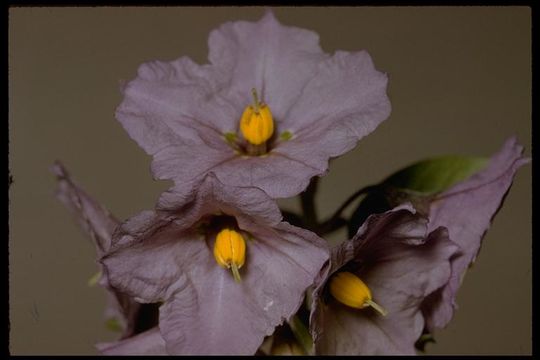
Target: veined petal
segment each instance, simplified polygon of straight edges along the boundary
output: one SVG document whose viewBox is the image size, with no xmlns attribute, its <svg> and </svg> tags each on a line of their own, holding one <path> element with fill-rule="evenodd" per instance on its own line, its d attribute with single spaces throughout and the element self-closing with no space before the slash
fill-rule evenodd
<svg viewBox="0 0 540 360">
<path fill-rule="evenodd" d="M 291 131 L 293 138 L 277 145 L 273 152 L 285 155 L 301 163 L 307 164 L 313 168 L 320 169 L 317 175 L 322 175 L 328 167 L 328 160 L 353 149 L 359 140 L 370 133 L 389 116 L 391 109 L 390 103 L 386 94 L 387 76 L 375 70 L 369 54 L 365 51 L 357 53 L 349 53 L 339 52 L 320 66 L 320 71 L 306 86 L 301 97 L 285 118 L 282 128 Z"/>
<path fill-rule="evenodd" d="M 270 197 L 275 198 L 287 196 L 292 196 L 301 192 L 307 187 L 312 176 L 324 173 L 325 169 L 317 168 L 310 165 L 311 159 L 306 162 L 302 159 L 298 160 L 293 156 L 272 151 L 272 152 L 263 157 L 237 157 L 229 161 L 225 162 L 220 166 L 213 169 L 213 171 L 219 179 L 228 184 L 235 184 L 238 186 L 255 186 L 264 190 Z M 307 152 L 310 149 L 304 149 L 303 152 Z"/>
<path fill-rule="evenodd" d="M 209 39 L 209 64 L 199 66 L 186 57 L 170 62 L 153 61 L 142 65 L 139 69 L 137 78 L 128 83 L 124 90 L 124 100 L 117 109 L 116 116 L 133 139 L 153 157 L 152 171 L 157 179 L 171 179 L 179 186 L 188 183 L 196 183 L 211 170 L 222 183 L 234 186 L 253 186 L 261 188 L 273 198 L 292 197 L 304 190 L 313 176 L 325 174 L 328 168 L 328 160 L 352 149 L 361 138 L 375 129 L 390 114 L 390 105 L 386 93 L 387 76 L 376 71 L 368 54 L 364 51 L 356 53 L 337 52 L 332 58 L 321 50 L 317 34 L 308 30 L 281 25 L 269 10 L 259 22 L 227 22 L 211 32 Z M 262 148 L 251 153 L 239 144 L 225 138 L 228 134 L 238 135 L 239 122 L 244 109 L 252 102 L 250 89 L 255 89 L 262 102 L 266 103 L 273 116 L 274 137 L 267 139 Z M 282 133 L 291 134 L 281 140 Z M 201 163 L 202 167 L 194 169 L 195 164 Z"/>
<path fill-rule="evenodd" d="M 180 289 L 163 307 L 160 318 L 160 327 L 170 354 L 250 355 L 255 353 L 265 336 L 271 335 L 275 327 L 294 314 L 300 305 L 303 298 L 303 291 L 312 284 L 315 275 L 327 257 L 324 243 L 313 234 L 282 222 L 276 229 L 253 232 L 254 239 L 248 245 L 247 263 L 242 269 L 242 283 L 236 283 L 227 271 L 216 265 L 210 251 L 206 252 L 208 258 L 195 265 L 188 275 L 191 286 Z"/>
<path fill-rule="evenodd" d="M 300 97 L 285 118 L 283 126 L 300 135 L 316 127 L 325 128 L 341 118 L 345 119 L 353 115 L 357 116 L 356 126 L 359 135 L 363 136 L 370 132 L 391 113 L 390 103 L 386 94 L 387 80 L 387 75 L 376 70 L 369 54 L 365 51 L 351 53 L 342 51 L 338 51 L 331 57 L 319 64 L 316 75 L 306 84 Z M 369 116 L 361 117 L 368 114 Z"/>
<path fill-rule="evenodd" d="M 171 190 L 171 200 L 165 195 L 160 199 L 161 207 L 158 212 L 144 212 L 124 223 L 114 235 L 112 251 L 101 259 L 112 285 L 144 302 L 164 301 L 160 311 L 160 329 L 170 354 L 253 354 L 266 336 L 285 319 L 293 315 L 301 303 L 305 289 L 312 284 L 315 276 L 328 257 L 326 242 L 310 232 L 279 221 L 282 217 L 276 204 L 260 189 L 229 187 L 219 182 L 213 175 L 209 175 L 196 189 L 186 192 L 180 188 Z M 236 283 L 229 271 L 216 263 L 213 253 L 215 234 L 210 231 L 205 237 L 197 232 L 194 226 L 197 220 L 219 214 L 235 217 L 239 230 L 250 234 L 246 238 L 246 260 L 241 269 L 241 283 Z"/>
<path fill-rule="evenodd" d="M 209 37 L 209 61 L 222 72 L 230 74 L 229 92 L 239 94 L 246 104 L 250 102 L 250 94 L 245 89 L 257 88 L 262 100 L 270 105 L 275 119 L 279 122 L 284 120 L 286 113 L 300 95 L 304 86 L 314 75 L 318 65 L 321 61 L 327 58 L 327 54 L 323 53 L 319 45 L 319 36 L 314 32 L 295 27 L 285 26 L 278 22 L 271 11 L 267 11 L 263 18 L 256 23 L 244 21 L 228 22 L 222 25 L 217 29 L 212 31 Z"/>
<path fill-rule="evenodd" d="M 189 58 L 184 57 L 171 62 L 155 61 L 141 65 L 138 72 L 138 77 L 128 83 L 124 89 L 124 99 L 116 111 L 116 116 L 129 134 L 146 152 L 152 155 L 168 146 L 182 144 L 187 141 L 198 141 L 202 133 L 219 140 L 224 132 L 233 131 L 237 128 L 237 120 L 241 114 L 241 110 L 229 100 L 216 93 L 216 89 L 225 81 L 220 73 L 208 66 L 201 66 L 194 63 Z"/>
<path fill-rule="evenodd" d="M 91 236 L 96 248 L 96 253 L 98 258 L 110 250 L 113 230 L 121 223 L 95 200 L 82 189 L 73 182 L 67 171 L 61 163 L 57 161 L 51 169 L 57 177 L 58 182 L 56 195 L 73 214 L 77 219 L 82 229 Z M 141 305 L 128 296 L 112 288 L 109 283 L 108 278 L 103 272 L 100 264 L 99 266 L 101 273 L 98 281 L 99 285 L 106 289 L 106 299 L 107 305 L 105 309 L 105 318 L 109 319 L 114 318 L 119 322 L 122 329 L 122 338 L 131 336 L 135 330 L 135 324 Z"/>
<path fill-rule="evenodd" d="M 282 223 L 271 229 L 259 229 L 251 232 L 254 238 L 248 244 L 248 253 L 246 263 L 242 270 L 242 281 L 239 285 L 226 270 L 218 266 L 213 258 L 211 245 L 200 238 L 183 236 L 175 231 L 173 223 L 158 227 L 156 234 L 136 243 L 132 242 L 104 257 L 102 261 L 113 286 L 143 301 L 153 302 L 160 300 L 165 302 L 160 311 L 160 328 L 170 354 L 253 354 L 266 336 L 271 334 L 275 326 L 294 314 L 302 300 L 304 290 L 310 285 L 327 256 L 324 242 L 310 232 Z"/>
<path fill-rule="evenodd" d="M 516 172 L 519 168 L 530 161 L 522 156 L 523 147 L 517 144 L 516 138 L 512 137 L 506 141 L 498 153 L 493 156 L 485 169 L 454 186 L 438 196 L 430 206 L 430 219 L 429 228 L 433 229 L 442 226 L 447 227 L 451 239 L 460 246 L 463 252 L 452 260 L 452 276 L 447 285 L 433 296 L 424 308 L 428 329 L 442 328 L 446 326 L 452 317 L 456 306 L 455 301 L 456 294 L 465 273 L 470 264 L 474 261 L 480 249 L 482 238 L 491 225 L 492 220 L 501 206 L 505 196 L 509 190 Z"/>
<path fill-rule="evenodd" d="M 83 230 L 90 235 L 96 248 L 97 255 L 99 256 L 108 250 L 110 246 L 112 232 L 120 222 L 115 218 L 103 207 L 73 182 L 63 165 L 57 161 L 51 168 L 52 172 L 56 175 L 58 181 L 56 195 L 60 200 L 71 212 L 76 218 Z"/>
<path fill-rule="evenodd" d="M 444 228 L 440 228 L 428 235 L 426 234 L 427 225 L 425 219 L 410 212 L 410 207 L 405 207 L 369 217 L 353 239 L 333 249 L 331 263 L 320 275 L 316 282 L 312 308 L 310 329 L 314 338 L 317 354 L 364 355 L 415 354 L 414 343 L 420 336 L 424 327 L 424 321 L 421 310 L 421 306 L 425 298 L 445 284 L 450 276 L 450 259 L 458 250 L 457 246 L 450 241 Z M 363 280 L 371 290 L 374 300 L 389 313 L 384 317 L 368 308 L 360 310 L 349 308 L 329 297 L 324 291 L 326 283 L 332 274 L 343 269 L 353 272 Z"/>
<path fill-rule="evenodd" d="M 127 233 L 137 225 L 131 224 L 131 229 L 126 226 L 114 235 L 120 240 L 114 242 L 114 248 L 100 260 L 113 287 L 135 298 L 140 302 L 149 303 L 162 301 L 175 291 L 175 286 L 182 287 L 187 285 L 185 269 L 198 262 L 206 250 L 205 245 L 198 234 L 192 231 L 186 231 L 176 225 L 169 219 L 160 217 L 156 214 L 153 218 L 153 222 L 147 229 L 145 223 L 141 222 L 138 232 Z M 133 224 L 141 220 L 132 220 Z"/>
<path fill-rule="evenodd" d="M 212 148 L 205 144 L 200 144 L 186 141 L 185 143 L 177 145 L 165 147 L 155 154 L 151 167 L 152 172 L 157 179 L 169 179 L 175 177 L 180 177 L 184 180 L 183 187 L 187 183 L 198 182 L 210 171 L 215 171 L 226 163 L 234 160 L 237 156 L 231 148 L 227 148 L 220 151 Z"/>
<path fill-rule="evenodd" d="M 259 225 L 276 225 L 281 221 L 282 216 L 278 206 L 266 193 L 256 187 L 247 187 L 229 186 L 221 182 L 213 173 L 208 173 L 200 183 L 187 184 L 176 186 L 163 193 L 158 202 L 158 210 L 174 211 L 175 223 L 189 226 L 197 219 L 206 214 L 222 212 L 236 217 L 241 227 L 245 227 L 249 223 L 254 222 Z"/>
</svg>

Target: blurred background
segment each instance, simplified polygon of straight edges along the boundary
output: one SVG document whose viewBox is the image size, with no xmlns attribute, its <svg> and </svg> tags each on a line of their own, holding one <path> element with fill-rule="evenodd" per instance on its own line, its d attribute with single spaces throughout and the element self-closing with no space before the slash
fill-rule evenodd
<svg viewBox="0 0 540 360">
<path fill-rule="evenodd" d="M 54 195 L 55 179 L 48 169 L 55 159 L 63 161 L 75 180 L 121 220 L 153 206 L 160 192 L 171 184 L 152 180 L 149 172 L 150 158 L 131 140 L 113 116 L 121 100 L 119 83 L 133 79 L 140 63 L 156 59 L 169 61 L 185 55 L 200 63 L 207 62 L 207 34 L 223 22 L 234 20 L 258 20 L 265 12 L 263 7 L 54 7 L 11 7 L 9 11 L 9 165 L 14 182 L 9 190 L 10 348 L 11 354 L 96 354 L 93 343 L 115 339 L 117 334 L 106 329 L 102 318 L 105 300 L 103 290 L 87 286 L 87 281 L 97 270 L 92 245 Z M 530 157 L 531 143 L 531 10 L 527 7 L 280 7 L 272 9 L 281 23 L 317 31 L 325 52 L 368 50 L 377 68 L 390 76 L 388 92 L 393 108 L 391 116 L 374 132 L 362 140 L 356 149 L 332 162 L 329 174 L 321 180 L 317 204 L 321 216 L 329 215 L 357 188 L 378 182 L 396 170 L 423 158 L 452 153 L 489 156 L 497 151 L 508 136 L 516 135 Z M 449 327 L 434 334 L 437 344 L 427 344 L 427 354 L 531 354 L 531 206 L 531 164 L 519 169 L 515 181 L 485 240 L 475 266 L 468 272 L 458 297 L 459 309 Z M 283 208 L 298 209 L 297 198 L 282 201 Z"/>
</svg>

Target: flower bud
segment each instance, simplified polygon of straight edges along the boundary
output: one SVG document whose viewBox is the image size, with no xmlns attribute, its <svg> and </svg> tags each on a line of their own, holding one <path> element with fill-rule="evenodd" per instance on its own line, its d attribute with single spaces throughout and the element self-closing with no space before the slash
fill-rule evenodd
<svg viewBox="0 0 540 360">
<path fill-rule="evenodd" d="M 242 267 L 245 261 L 246 244 L 242 235 L 234 229 L 224 228 L 217 234 L 214 246 L 214 256 L 217 263 L 221 266 L 232 270 L 234 278 L 238 283 L 240 280 L 238 269 Z"/>
<path fill-rule="evenodd" d="M 333 276 L 330 282 L 330 292 L 333 297 L 340 302 L 352 308 L 361 309 L 370 306 L 372 307 L 382 315 L 384 316 L 388 313 L 381 306 L 372 301 L 372 297 L 370 289 L 367 286 L 359 277 L 349 272 L 340 272 Z"/>
<path fill-rule="evenodd" d="M 273 135 L 274 127 L 273 118 L 269 107 L 265 104 L 259 102 L 255 89 L 253 89 L 254 104 L 247 106 L 242 115 L 240 121 L 240 130 L 244 138 L 252 145 L 259 145 L 263 144 Z"/>
</svg>

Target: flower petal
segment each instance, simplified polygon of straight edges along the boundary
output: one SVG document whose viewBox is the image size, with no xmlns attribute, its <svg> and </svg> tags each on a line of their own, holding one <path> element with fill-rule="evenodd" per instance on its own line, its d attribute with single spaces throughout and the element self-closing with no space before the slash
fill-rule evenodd
<svg viewBox="0 0 540 360">
<path fill-rule="evenodd" d="M 265 336 L 271 335 L 275 327 L 294 314 L 300 305 L 303 298 L 303 291 L 313 282 L 313 278 L 327 257 L 323 242 L 313 234 L 282 222 L 276 229 L 253 232 L 254 240 L 249 242 L 247 262 L 241 270 L 242 283 L 235 283 L 229 271 L 217 266 L 209 250 L 207 254 L 207 260 L 203 259 L 189 271 L 190 287 L 180 288 L 162 308 L 160 320 L 160 327 L 163 335 L 167 342 L 167 349 L 172 354 L 219 354 L 224 355 L 239 354 L 246 355 L 255 353 Z"/>
<path fill-rule="evenodd" d="M 320 48 L 318 35 L 314 32 L 299 28 L 281 25 L 271 11 L 267 11 L 263 18 L 256 23 L 243 21 L 225 23 L 211 33 L 209 37 L 209 60 L 221 72 L 230 74 L 230 92 L 244 98 L 242 108 L 251 102 L 251 88 L 256 88 L 259 93 L 261 99 L 269 105 L 275 118 L 278 123 L 285 119 L 285 115 L 289 109 L 297 100 L 306 84 L 315 74 L 318 64 L 327 57 Z"/>
<path fill-rule="evenodd" d="M 153 222 L 148 229 L 139 229 L 140 233 L 128 233 L 127 227 L 123 226 L 122 231 L 115 233 L 115 237 L 120 237 L 119 241 L 115 242 L 111 251 L 100 260 L 112 285 L 117 289 L 130 295 L 140 302 L 147 303 L 159 302 L 168 297 L 173 290 L 170 286 L 184 286 L 186 281 L 182 267 L 189 267 L 192 263 L 197 264 L 201 255 L 206 249 L 198 234 L 180 228 L 169 219 L 153 215 Z M 146 225 L 139 219 L 151 213 L 144 212 L 130 222 Z M 139 238 L 139 234 L 147 237 Z"/>
<path fill-rule="evenodd" d="M 76 217 L 82 229 L 91 236 L 95 246 L 98 258 L 108 251 L 111 245 L 112 234 L 115 228 L 121 223 L 114 217 L 103 207 L 72 181 L 67 171 L 61 163 L 57 161 L 51 169 L 57 177 L 58 182 L 56 195 Z M 99 265 L 101 273 L 98 284 L 106 289 L 106 301 L 105 318 L 109 319 L 114 318 L 119 322 L 122 328 L 122 338 L 132 335 L 135 330 L 135 323 L 141 306 L 131 298 L 120 292 L 110 287 L 108 279 Z"/>
<path fill-rule="evenodd" d="M 166 351 L 165 344 L 157 326 L 147 331 L 126 339 L 118 341 L 106 343 L 100 343 L 96 344 L 96 347 L 102 355 L 168 355 Z"/>
<path fill-rule="evenodd" d="M 216 92 L 224 81 L 223 76 L 207 65 L 201 67 L 184 57 L 171 62 L 155 61 L 141 65 L 138 71 L 138 77 L 128 83 L 124 89 L 124 98 L 116 112 L 116 116 L 131 137 L 148 153 L 152 155 L 166 147 L 183 144 L 187 141 L 200 141 L 200 137 L 212 139 L 214 146 L 228 147 L 222 138 L 223 133 L 236 130 L 238 121 L 242 110 Z"/>
<path fill-rule="evenodd" d="M 320 64 L 318 73 L 305 87 L 301 96 L 287 115 L 282 126 L 282 130 L 289 130 L 294 136 L 291 140 L 280 143 L 274 151 L 310 165 L 311 167 L 320 169 L 319 175 L 327 169 L 329 158 L 338 156 L 352 149 L 360 139 L 372 132 L 377 126 L 389 116 L 391 109 L 390 103 L 386 94 L 387 76 L 376 70 L 368 53 L 362 51 L 355 53 L 337 52 L 333 57 Z"/>
<path fill-rule="evenodd" d="M 156 179 L 164 179 L 179 178 L 183 179 L 182 187 L 187 183 L 199 181 L 210 171 L 214 171 L 226 162 L 234 159 L 238 156 L 233 152 L 232 148 L 225 149 L 221 151 L 209 147 L 205 144 L 200 144 L 192 142 L 186 142 L 183 144 L 165 147 L 154 154 L 154 160 L 151 165 L 151 169 Z M 238 172 L 240 170 L 234 169 Z"/>
<path fill-rule="evenodd" d="M 137 78 L 128 83 L 124 89 L 124 100 L 117 109 L 116 116 L 129 134 L 147 153 L 154 156 L 152 171 L 156 179 L 173 179 L 177 185 L 195 182 L 211 170 L 224 183 L 236 186 L 257 186 L 274 198 L 291 197 L 304 190 L 313 175 L 322 175 L 327 171 L 329 159 L 352 149 L 360 138 L 366 135 L 388 116 L 390 107 L 386 93 L 387 76 L 375 70 L 368 54 L 364 52 L 349 54 L 341 51 L 330 57 L 321 51 L 317 34 L 307 30 L 281 25 L 269 10 L 259 22 L 229 22 L 212 31 L 209 37 L 209 65 L 199 65 L 184 57 L 171 62 L 154 61 L 141 65 Z M 247 157 L 235 153 L 224 137 L 227 133 L 237 133 L 239 120 L 245 107 L 252 102 L 251 88 L 257 89 L 260 99 L 272 109 L 277 139 L 283 131 L 291 131 L 293 137 L 288 141 L 272 140 L 270 145 L 275 148 L 267 156 Z"/>
<path fill-rule="evenodd" d="M 326 268 L 317 280 L 317 285 L 314 295 L 311 317 L 311 331 L 314 337 L 317 354 L 387 354 L 415 354 L 414 343 L 421 335 L 424 325 L 424 321 L 421 311 L 421 304 L 427 296 L 445 284 L 450 275 L 450 259 L 457 250 L 457 246 L 449 240 L 445 229 L 440 228 L 426 236 L 426 220 L 410 212 L 410 207 L 400 208 L 385 213 L 370 216 L 352 240 L 342 244 L 332 251 L 332 265 Z M 330 276 L 338 270 L 354 271 L 368 286 L 373 294 L 373 300 L 387 310 L 388 314 L 384 317 L 369 309 L 360 310 L 349 308 L 332 299 L 325 291 L 325 285 Z"/>
<path fill-rule="evenodd" d="M 517 144 L 516 138 L 512 137 L 506 141 L 499 152 L 492 157 L 487 167 L 483 170 L 456 185 L 439 195 L 430 206 L 430 216 L 429 230 L 442 226 L 447 227 L 451 239 L 460 246 L 463 252 L 452 261 L 452 277 L 445 287 L 431 297 L 430 302 L 426 304 L 424 310 L 429 330 L 445 327 L 452 317 L 456 307 L 455 300 L 456 294 L 465 273 L 470 264 L 474 261 L 480 249 L 482 238 L 490 226 L 493 218 L 501 206 L 505 196 L 511 185 L 516 171 L 530 160 L 522 156 L 523 147 Z"/>
<path fill-rule="evenodd" d="M 324 242 L 313 234 L 285 223 L 278 224 L 274 229 L 259 229 L 251 232 L 255 239 L 248 242 L 248 253 L 246 263 L 241 270 L 242 284 L 235 283 L 230 273 L 216 264 L 210 245 L 201 238 L 183 236 L 176 231 L 174 224 L 162 225 L 156 234 L 138 243 L 133 243 L 108 255 L 102 260 L 113 285 L 144 302 L 166 301 L 160 310 L 160 328 L 170 354 L 253 354 L 266 336 L 271 334 L 274 327 L 293 314 L 302 300 L 304 290 L 310 285 L 327 256 Z"/>
<path fill-rule="evenodd" d="M 101 260 L 113 286 L 144 302 L 165 301 L 160 310 L 160 328 L 170 354 L 253 354 L 266 336 L 271 334 L 275 326 L 294 314 L 300 305 L 305 289 L 313 283 L 313 279 L 328 256 L 325 242 L 311 232 L 280 222 L 281 216 L 276 204 L 260 189 L 228 187 L 220 183 L 213 175 L 208 175 L 195 191 L 183 192 L 180 187 L 164 194 L 160 200 L 162 207 L 158 213 L 145 212 L 123 224 L 114 235 L 112 251 Z M 207 232 L 205 240 L 193 227 L 197 220 L 213 214 L 224 214 L 235 217 L 240 229 L 248 233 L 246 262 L 240 271 L 242 282 L 237 284 L 229 271 L 218 266 L 212 252 L 215 234 Z M 172 193 L 170 202 L 166 195 Z M 184 203 L 177 203 L 178 199 L 183 199 Z"/>
<path fill-rule="evenodd" d="M 280 154 L 276 152 L 272 152 L 263 157 L 237 157 L 221 165 L 213 170 L 217 177 L 225 183 L 240 186 L 255 186 L 264 190 L 270 197 L 275 198 L 288 197 L 293 196 L 301 192 L 307 187 L 312 176 L 323 173 L 325 169 L 314 168 L 308 163 L 296 159 L 285 154 Z"/>
<path fill-rule="evenodd" d="M 120 221 L 115 218 L 103 207 L 72 181 L 68 173 L 62 164 L 57 161 L 51 168 L 52 172 L 56 175 L 58 181 L 56 195 L 59 199 L 72 213 L 77 219 L 82 229 L 91 236 L 96 248 L 97 255 L 100 256 L 109 249 L 112 233 Z"/>
<path fill-rule="evenodd" d="M 175 223 L 188 227 L 204 215 L 222 212 L 235 217 L 242 228 L 246 223 L 255 222 L 258 226 L 269 225 L 276 225 L 281 221 L 282 216 L 278 206 L 264 191 L 254 187 L 245 187 L 229 186 L 221 182 L 213 173 L 209 173 L 199 183 L 187 184 L 176 186 L 163 193 L 159 199 L 157 209 L 164 211 L 174 211 Z"/>
</svg>

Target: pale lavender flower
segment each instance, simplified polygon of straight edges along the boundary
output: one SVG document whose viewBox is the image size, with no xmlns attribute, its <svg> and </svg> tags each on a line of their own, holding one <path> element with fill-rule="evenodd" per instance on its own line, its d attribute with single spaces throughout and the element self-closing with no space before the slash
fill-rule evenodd
<svg viewBox="0 0 540 360">
<path fill-rule="evenodd" d="M 509 190 L 517 170 L 531 160 L 522 156 L 523 147 L 517 143 L 516 137 L 512 137 L 506 141 L 500 150 L 490 160 L 486 168 L 438 195 L 429 205 L 429 229 L 434 229 L 440 226 L 447 227 L 451 240 L 459 245 L 462 251 L 460 255 L 455 257 L 452 262 L 452 275 L 447 285 L 432 295 L 424 307 L 428 330 L 445 327 L 451 319 L 456 308 L 455 297 L 467 269 L 474 261 L 480 249 L 483 237 L 489 228 L 494 217 L 502 205 L 505 196 Z"/>
<path fill-rule="evenodd" d="M 163 302 L 160 311 L 159 327 L 166 344 L 167 352 L 171 354 L 254 354 L 266 335 L 271 335 L 276 326 L 293 315 L 301 304 L 304 290 L 310 286 L 321 267 L 328 258 L 327 244 L 313 233 L 281 221 L 281 214 L 275 202 L 260 189 L 232 187 L 223 184 L 210 173 L 200 183 L 190 187 L 178 187 L 162 194 L 158 211 L 145 211 L 123 223 L 114 234 L 110 252 L 101 260 L 112 285 L 142 302 Z M 245 239 L 245 262 L 238 266 L 241 281 L 235 282 L 230 271 L 219 266 L 214 251 L 216 236 L 225 228 L 232 228 Z"/>
<path fill-rule="evenodd" d="M 106 289 L 107 303 L 104 316 L 109 321 L 113 321 L 120 326 L 121 332 L 120 340 L 108 343 L 99 343 L 95 345 L 102 354 L 131 354 L 135 355 L 154 354 L 164 353 L 164 342 L 153 331 L 140 333 L 137 322 L 145 306 L 136 302 L 130 297 L 111 287 L 106 276 L 103 272 L 101 264 L 98 264 L 100 271 L 98 284 Z M 110 249 L 112 232 L 121 223 L 95 200 L 72 181 L 68 173 L 60 162 L 56 162 L 51 169 L 56 176 L 58 181 L 56 195 L 75 217 L 83 230 L 91 236 L 96 249 L 96 254 L 98 258 L 104 255 Z M 129 344 L 135 342 L 140 343 L 139 347 L 123 346 L 129 338 Z"/>
<path fill-rule="evenodd" d="M 458 252 L 458 247 L 448 239 L 446 229 L 440 228 L 428 233 L 427 226 L 427 219 L 414 213 L 411 206 L 403 206 L 381 214 L 370 215 L 353 238 L 332 249 L 330 261 L 318 276 L 313 297 L 310 321 L 310 330 L 313 336 L 316 354 L 363 355 L 415 354 L 415 343 L 421 335 L 424 327 L 424 319 L 421 308 L 426 297 L 447 283 L 451 274 L 450 259 Z M 372 300 L 388 313 L 384 315 L 375 311 L 373 307 L 354 308 L 337 301 L 330 292 L 329 284 L 336 275 L 345 272 L 352 273 L 364 282 L 371 291 Z"/>
<path fill-rule="evenodd" d="M 304 190 L 312 177 L 326 173 L 329 159 L 351 150 L 361 138 L 373 131 L 390 113 L 390 104 L 386 94 L 387 76 L 376 70 L 368 53 L 364 51 L 354 52 L 337 51 L 333 56 L 323 52 L 316 33 L 303 29 L 281 25 L 269 10 L 257 23 L 242 21 L 224 23 L 209 35 L 209 64 L 198 65 L 185 56 L 170 62 L 154 61 L 141 65 L 136 78 L 123 89 L 124 98 L 116 112 L 116 117 L 134 140 L 149 154 L 153 155 L 152 172 L 157 179 L 173 179 L 176 184 L 197 183 L 211 170 L 221 182 L 230 185 L 259 187 L 273 198 L 294 196 Z M 252 128 L 252 133 L 258 137 L 265 133 L 263 144 L 252 145 L 238 126 L 245 108 L 253 103 L 252 88 L 258 92 L 261 103 L 265 103 L 273 115 L 273 128 L 268 127 L 272 120 L 266 119 L 266 127 Z"/>
</svg>

